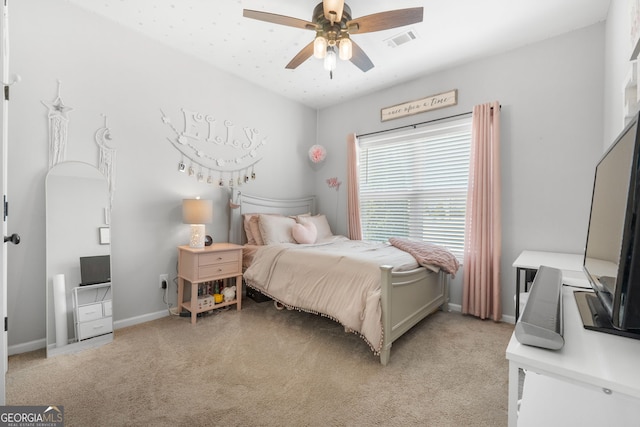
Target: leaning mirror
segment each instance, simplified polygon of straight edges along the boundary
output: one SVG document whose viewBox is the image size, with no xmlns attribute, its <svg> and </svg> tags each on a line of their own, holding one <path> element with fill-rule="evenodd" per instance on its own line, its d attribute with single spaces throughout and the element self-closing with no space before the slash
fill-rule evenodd
<svg viewBox="0 0 640 427">
<path fill-rule="evenodd" d="M 110 257 L 111 240 L 110 231 L 109 192 L 106 178 L 95 166 L 81 162 L 61 162 L 52 167 L 46 176 L 46 285 L 47 323 L 46 328 L 48 357 L 59 354 L 70 353 L 104 344 L 113 341 L 111 268 Z"/>
</svg>

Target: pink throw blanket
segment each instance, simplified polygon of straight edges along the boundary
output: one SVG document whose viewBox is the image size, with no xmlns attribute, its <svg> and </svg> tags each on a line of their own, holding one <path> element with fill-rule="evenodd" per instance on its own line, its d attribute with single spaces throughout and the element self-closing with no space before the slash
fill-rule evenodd
<svg viewBox="0 0 640 427">
<path fill-rule="evenodd" d="M 393 237 L 389 239 L 390 244 L 412 255 L 420 265 L 428 268 L 431 266 L 437 266 L 454 277 L 459 267 L 459 263 L 456 257 L 445 247 L 421 241 L 404 238 Z"/>
</svg>

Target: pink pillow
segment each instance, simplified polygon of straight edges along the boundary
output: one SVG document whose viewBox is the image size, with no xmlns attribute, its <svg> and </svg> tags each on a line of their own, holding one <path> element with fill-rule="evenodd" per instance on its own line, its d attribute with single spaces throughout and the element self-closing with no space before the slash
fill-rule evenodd
<svg viewBox="0 0 640 427">
<path fill-rule="evenodd" d="M 312 223 L 315 225 L 317 232 L 317 240 L 323 240 L 332 237 L 333 235 L 329 225 L 326 217 L 323 213 L 319 215 L 311 216 L 297 216 L 297 222 L 304 224 L 308 223 Z"/>
<path fill-rule="evenodd" d="M 297 223 L 292 227 L 292 234 L 295 240 L 300 244 L 308 244 L 315 243 L 317 236 L 317 230 L 316 225 L 310 222 L 305 224 Z"/>
</svg>

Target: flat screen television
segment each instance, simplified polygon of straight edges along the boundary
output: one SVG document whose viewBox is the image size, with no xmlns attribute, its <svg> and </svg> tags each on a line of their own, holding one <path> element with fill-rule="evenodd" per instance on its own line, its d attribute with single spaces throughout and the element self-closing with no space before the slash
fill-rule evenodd
<svg viewBox="0 0 640 427">
<path fill-rule="evenodd" d="M 80 286 L 92 285 L 97 284 L 111 282 L 110 255 L 101 255 L 99 256 L 94 256 L 80 257 L 80 263 L 81 281 Z"/>
<path fill-rule="evenodd" d="M 576 299 L 585 328 L 640 339 L 640 224 L 638 216 L 640 212 L 640 140 L 638 115 L 623 130 L 603 156 L 596 166 L 583 267 L 585 273 L 594 292 L 575 292 Z"/>
</svg>

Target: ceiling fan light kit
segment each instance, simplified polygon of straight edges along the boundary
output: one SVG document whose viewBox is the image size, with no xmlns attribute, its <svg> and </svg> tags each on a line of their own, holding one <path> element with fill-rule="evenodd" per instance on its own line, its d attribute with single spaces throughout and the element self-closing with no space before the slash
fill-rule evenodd
<svg viewBox="0 0 640 427">
<path fill-rule="evenodd" d="M 359 46 L 351 40 L 351 35 L 385 30 L 417 23 L 423 21 L 423 7 L 418 7 L 377 13 L 354 19 L 351 18 L 351 8 L 341 0 L 324 0 L 315 7 L 313 13 L 311 21 L 259 11 L 245 9 L 242 13 L 244 17 L 292 27 L 315 31 L 316 35 L 313 41 L 307 45 L 286 65 L 286 69 L 294 69 L 312 56 L 319 59 L 324 59 L 324 68 L 332 72 L 335 67 L 336 48 L 341 60 L 350 61 L 365 73 L 374 66 L 371 60 Z"/>
<path fill-rule="evenodd" d="M 353 49 L 352 48 L 352 43 L 348 35 L 345 36 L 345 37 L 341 39 L 339 46 L 339 56 L 341 60 L 350 60 L 352 56 Z"/>
<path fill-rule="evenodd" d="M 314 57 L 318 59 L 323 59 L 326 55 L 328 44 L 326 38 L 321 35 L 323 34 L 318 34 L 314 40 Z"/>
<path fill-rule="evenodd" d="M 331 46 L 327 48 L 327 53 L 324 59 L 324 69 L 327 71 L 331 72 L 335 70 L 336 64 L 336 57 L 335 48 Z"/>
</svg>

